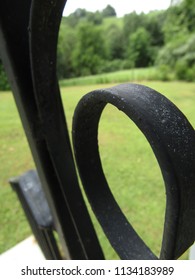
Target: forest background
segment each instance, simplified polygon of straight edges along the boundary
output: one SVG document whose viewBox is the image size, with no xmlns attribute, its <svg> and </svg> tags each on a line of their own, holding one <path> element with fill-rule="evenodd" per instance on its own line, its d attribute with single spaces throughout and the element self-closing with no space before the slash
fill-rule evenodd
<svg viewBox="0 0 195 280">
<path fill-rule="evenodd" d="M 77 77 L 106 73 L 128 69 L 155 67 L 156 75 L 152 77 L 153 79 L 164 80 L 178 80 L 195 81 L 195 0 L 184 0 L 182 1 L 176 1 L 166 10 L 149 12 L 148 14 L 132 12 L 121 18 L 117 18 L 115 9 L 109 5 L 101 11 L 92 12 L 79 8 L 73 13 L 68 16 L 62 18 L 59 35 L 57 58 L 57 73 L 60 80 Z M 0 61 L 0 90 L 8 90 L 9 85 Z"/>
</svg>

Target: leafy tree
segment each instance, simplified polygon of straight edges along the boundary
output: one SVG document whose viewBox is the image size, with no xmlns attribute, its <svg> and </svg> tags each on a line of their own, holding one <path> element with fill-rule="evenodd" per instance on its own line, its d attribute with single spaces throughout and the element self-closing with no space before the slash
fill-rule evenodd
<svg viewBox="0 0 195 280">
<path fill-rule="evenodd" d="M 180 37 L 187 34 L 188 32 L 185 22 L 184 15 L 181 5 L 177 5 L 169 8 L 166 15 L 166 20 L 164 25 L 163 28 L 165 43 L 169 43 L 172 41 L 179 40 L 179 36 Z"/>
<path fill-rule="evenodd" d="M 75 30 L 66 26 L 61 25 L 58 41 L 57 58 L 57 72 L 59 79 L 61 79 L 74 76 L 73 64 L 72 63 L 72 58 L 71 58 L 73 50 L 76 44 L 76 37 Z"/>
<path fill-rule="evenodd" d="M 145 17 L 145 21 L 144 26 L 151 36 L 151 44 L 154 46 L 158 46 L 160 47 L 164 45 L 164 38 L 163 27 L 166 17 L 166 12 L 164 11 L 153 11 L 155 12 L 151 12 Z"/>
<path fill-rule="evenodd" d="M 102 63 L 102 61 L 105 57 L 105 53 L 104 40 L 101 30 L 96 26 L 86 22 L 80 25 L 78 30 L 77 37 L 77 44 L 73 52 L 72 59 L 74 70 L 77 76 L 86 75 L 94 74 L 98 73 Z"/>
<path fill-rule="evenodd" d="M 87 15 L 87 21 L 94 23 L 95 25 L 99 25 L 102 24 L 103 19 L 102 14 L 98 11 L 94 12 L 96 13 L 90 12 L 88 12 Z"/>
<path fill-rule="evenodd" d="M 125 41 L 123 31 L 120 27 L 115 24 L 113 24 L 109 26 L 106 31 L 106 42 L 108 57 L 110 60 L 117 59 L 123 59 L 125 55 L 124 56 L 125 50 Z"/>
<path fill-rule="evenodd" d="M 71 15 L 72 16 L 79 20 L 86 17 L 87 13 L 88 13 L 85 9 L 79 8 L 75 10 Z"/>
<path fill-rule="evenodd" d="M 177 48 L 173 50 L 173 54 L 176 58 L 176 60 L 185 60 L 188 65 L 189 66 L 193 66 L 191 65 L 195 64 L 195 34 L 192 34 L 184 43 Z"/>
<path fill-rule="evenodd" d="M 81 21 L 86 19 L 88 12 L 84 9 L 79 8 L 77 9 L 66 18 L 67 22 L 70 25 L 68 26 L 74 27 Z"/>
<path fill-rule="evenodd" d="M 191 69 L 195 63 L 195 36 L 193 30 L 195 31 L 195 26 L 194 28 L 195 20 L 194 21 L 195 13 L 195 0 L 184 0 L 180 1 L 168 9 L 167 14 L 166 21 L 163 28 L 165 39 L 165 46 L 161 49 L 157 58 L 157 64 L 167 64 L 176 69 L 176 73 L 179 79 L 183 78 L 187 76 L 189 66 Z"/>
<path fill-rule="evenodd" d="M 113 17 L 114 16 L 115 17 L 116 16 L 116 12 L 114 8 L 110 5 L 106 5 L 108 6 L 104 9 L 103 9 L 102 13 L 103 17 Z"/>
<path fill-rule="evenodd" d="M 133 12 L 124 16 L 124 34 L 126 39 L 127 37 L 127 42 L 130 35 L 137 31 L 137 29 L 141 27 L 145 28 L 145 14 L 141 13 L 142 14 L 138 14 L 135 12 Z"/>
<path fill-rule="evenodd" d="M 182 10 L 183 14 L 183 16 L 185 19 L 185 23 L 189 32 L 194 32 L 195 30 L 195 0 L 184 0 L 181 5 Z"/>
<path fill-rule="evenodd" d="M 190 81 L 194 79 L 195 59 L 195 34 L 195 0 L 174 0 L 167 11 L 154 11 L 147 14 L 142 13 L 138 14 L 134 12 L 126 15 L 123 20 L 123 26 L 119 25 L 116 19 L 113 18 L 112 24 L 104 19 L 105 17 L 116 16 L 116 11 L 109 5 L 101 12 L 98 11 L 94 13 L 86 11 L 85 9 L 77 9 L 74 13 L 62 20 L 63 27 L 60 32 L 58 48 L 58 69 L 59 77 L 67 77 L 94 74 L 101 72 L 106 72 L 133 67 L 146 67 L 155 63 L 159 65 L 158 69 L 162 69 L 163 79 L 169 79 L 170 69 L 174 69 L 178 78 L 184 78 Z M 166 73 L 169 69 L 169 74 Z"/>
<path fill-rule="evenodd" d="M 130 35 L 129 39 L 128 50 L 127 49 L 128 59 L 133 62 L 134 67 L 145 67 L 149 66 L 152 61 L 151 39 L 149 32 L 145 29 L 141 27 L 142 28 L 136 29 L 138 30 L 131 35 Z"/>
</svg>

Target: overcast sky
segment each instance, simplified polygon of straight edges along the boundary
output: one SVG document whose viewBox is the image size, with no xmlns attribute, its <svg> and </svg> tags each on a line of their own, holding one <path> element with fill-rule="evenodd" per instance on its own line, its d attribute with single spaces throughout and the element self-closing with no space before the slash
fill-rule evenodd
<svg viewBox="0 0 195 280">
<path fill-rule="evenodd" d="M 64 16 L 66 16 L 73 12 L 78 8 L 85 8 L 86 10 L 94 12 L 98 10 L 102 10 L 103 9 L 109 4 L 114 8 L 116 12 L 118 17 L 122 17 L 125 14 L 130 13 L 134 11 L 138 12 L 136 13 L 144 12 L 146 13 L 152 10 L 157 10 L 166 9 L 169 7 L 171 0 L 67 0 L 66 6 L 64 12 Z"/>
</svg>

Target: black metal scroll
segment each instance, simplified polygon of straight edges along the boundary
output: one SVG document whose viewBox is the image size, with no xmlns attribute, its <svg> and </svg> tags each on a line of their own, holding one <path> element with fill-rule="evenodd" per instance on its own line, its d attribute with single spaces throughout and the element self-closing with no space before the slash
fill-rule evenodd
<svg viewBox="0 0 195 280">
<path fill-rule="evenodd" d="M 69 138 L 61 101 L 60 94 L 56 77 L 56 54 L 58 31 L 64 5 L 66 1 L 56 0 L 53 1 L 25 0 L 19 2 L 15 1 L 9 0 L 0 2 L 0 46 L 1 56 L 11 84 L 16 102 L 26 134 L 46 196 L 48 200 L 60 238 L 63 249 L 67 258 L 76 259 L 103 259 L 104 257 L 90 219 L 79 187 L 72 155 Z"/>
<path fill-rule="evenodd" d="M 15 99 L 43 188 L 48 201 L 65 256 L 69 259 L 105 259 L 90 218 L 79 186 L 74 162 L 56 74 L 56 52 L 59 27 L 63 9 L 66 1 L 62 0 L 41 1 L 37 0 L 21 0 L 20 3 L 12 0 L 0 1 L 0 50 L 2 59 L 10 81 Z M 73 140 L 77 163 L 86 193 L 97 217 L 112 245 L 122 259 L 158 259 L 143 242 L 126 219 L 114 199 L 107 184 L 102 168 L 98 151 L 97 136 L 98 123 L 103 109 L 107 103 L 111 103 L 127 114 L 137 125 L 145 135 L 152 147 L 161 168 L 165 183 L 167 195 L 167 204 L 162 248 L 160 258 L 165 259 L 178 258 L 193 242 L 195 238 L 195 143 L 194 130 L 181 112 L 166 98 L 152 90 L 143 86 L 127 84 L 108 89 L 92 92 L 82 99 L 75 112 L 73 134 Z"/>
<path fill-rule="evenodd" d="M 193 128 L 185 117 L 176 106 L 163 96 L 150 88 L 141 85 L 131 84 L 124 84 L 110 88 L 92 92 L 83 97 L 77 106 L 74 117 L 73 130 L 73 138 L 77 163 L 83 183 L 83 184 L 92 207 L 107 236 L 115 249 L 123 259 L 151 259 L 155 257 L 146 246 L 123 215 L 112 194 L 106 181 L 102 167 L 98 147 L 97 134 L 100 117 L 103 110 L 107 103 L 112 104 L 122 111 L 137 125 L 147 138 L 155 154 L 161 169 L 166 188 L 167 203 L 165 220 L 163 241 L 160 258 L 165 259 L 173 259 L 177 258 L 194 242 L 195 236 L 195 208 L 194 204 L 195 198 L 195 134 Z"/>
</svg>

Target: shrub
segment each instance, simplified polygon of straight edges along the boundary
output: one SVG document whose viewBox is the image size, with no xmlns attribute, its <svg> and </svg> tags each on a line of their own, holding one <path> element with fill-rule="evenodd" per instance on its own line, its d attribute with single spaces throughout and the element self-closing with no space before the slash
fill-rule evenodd
<svg viewBox="0 0 195 280">
<path fill-rule="evenodd" d="M 170 66 L 164 64 L 160 65 L 157 69 L 158 73 L 158 79 L 160 79 L 162 81 L 170 81 L 171 79 L 171 70 Z"/>
<path fill-rule="evenodd" d="M 188 65 L 186 61 L 184 60 L 178 60 L 175 65 L 175 69 L 176 77 L 180 80 L 186 80 L 188 68 Z"/>
<path fill-rule="evenodd" d="M 4 91 L 9 90 L 10 90 L 10 86 L 6 75 L 2 64 L 0 60 L 0 90 Z"/>
<path fill-rule="evenodd" d="M 195 81 L 195 64 L 191 66 L 186 60 L 181 60 L 177 62 L 175 66 L 176 77 L 180 80 L 190 81 L 189 82 Z"/>
<path fill-rule="evenodd" d="M 186 80 L 190 82 L 195 82 L 195 65 L 193 65 L 193 66 L 188 68 L 186 74 Z"/>
<path fill-rule="evenodd" d="M 103 61 L 100 69 L 100 73 L 106 73 L 113 72 L 121 70 L 125 69 L 124 68 L 124 61 L 119 59 L 114 59 L 116 60 L 108 61 Z"/>
</svg>

